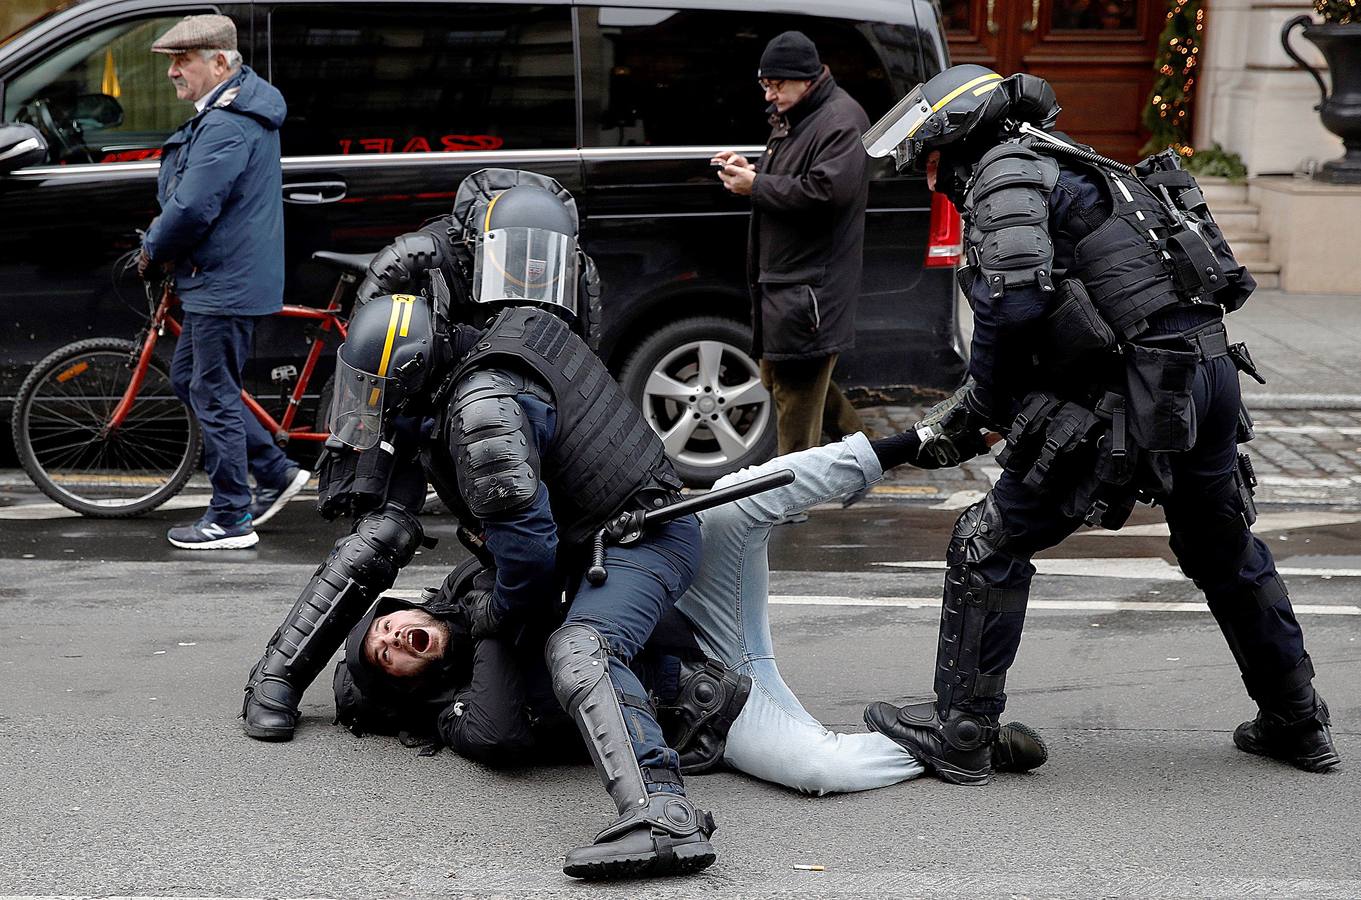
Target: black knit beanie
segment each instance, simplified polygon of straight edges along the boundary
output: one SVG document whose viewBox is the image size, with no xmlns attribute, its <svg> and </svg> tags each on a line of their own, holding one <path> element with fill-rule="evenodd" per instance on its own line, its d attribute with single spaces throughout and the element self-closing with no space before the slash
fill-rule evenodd
<svg viewBox="0 0 1361 900">
<path fill-rule="evenodd" d="M 815 45 L 807 36 L 797 31 L 787 31 L 769 41 L 761 57 L 757 77 L 767 79 L 816 80 L 822 72 L 822 64 Z"/>
</svg>

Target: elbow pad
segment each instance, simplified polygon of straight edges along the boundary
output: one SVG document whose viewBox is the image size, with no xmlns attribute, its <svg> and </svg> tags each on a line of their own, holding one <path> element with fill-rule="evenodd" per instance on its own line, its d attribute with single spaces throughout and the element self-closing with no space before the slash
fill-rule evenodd
<svg viewBox="0 0 1361 900">
<path fill-rule="evenodd" d="M 528 437 L 528 421 L 516 396 L 523 388 L 510 375 L 493 370 L 473 372 L 455 386 L 450 450 L 455 462 L 459 491 L 470 512 L 479 519 L 495 518 L 502 514 L 525 507 L 533 500 L 540 482 L 538 450 Z"/>
<path fill-rule="evenodd" d="M 1049 231 L 1049 194 L 1058 182 L 1059 167 L 1056 161 L 1017 144 L 1003 144 L 988 152 L 980 161 L 964 201 L 965 215 L 969 222 L 969 262 L 986 280 L 990 296 L 994 299 L 1002 297 L 1007 288 L 1037 283 L 1046 292 L 1053 291 L 1052 273 L 1054 250 Z"/>
</svg>

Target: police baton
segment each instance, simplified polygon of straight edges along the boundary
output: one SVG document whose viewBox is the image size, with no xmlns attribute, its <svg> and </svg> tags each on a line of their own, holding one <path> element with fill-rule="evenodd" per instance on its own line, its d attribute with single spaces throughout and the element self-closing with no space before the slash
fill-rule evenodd
<svg viewBox="0 0 1361 900">
<path fill-rule="evenodd" d="M 626 546 L 639 541 L 647 527 L 666 523 L 687 515 L 709 509 L 791 483 L 795 478 L 793 470 L 783 469 L 746 481 L 685 498 L 659 508 L 621 513 L 598 531 L 593 539 L 591 561 L 586 578 L 591 585 L 600 586 L 609 577 L 604 565 L 606 544 Z"/>
</svg>

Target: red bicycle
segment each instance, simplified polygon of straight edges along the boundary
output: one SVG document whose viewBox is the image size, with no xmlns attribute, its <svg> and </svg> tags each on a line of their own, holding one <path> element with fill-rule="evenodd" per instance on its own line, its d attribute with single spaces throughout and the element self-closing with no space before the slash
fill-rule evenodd
<svg viewBox="0 0 1361 900">
<path fill-rule="evenodd" d="M 16 398 L 12 421 L 16 454 L 25 471 L 43 493 L 68 509 L 95 518 L 131 517 L 155 509 L 182 489 L 198 465 L 202 444 L 200 429 L 190 409 L 172 392 L 167 364 L 154 354 L 158 341 L 167 331 L 177 338 L 182 326 L 172 313 L 180 302 L 168 285 L 158 294 L 148 285 L 147 294 L 150 317 L 138 339 L 93 338 L 66 345 L 41 360 L 25 379 Z M 347 323 L 342 314 L 342 303 L 367 266 L 372 255 L 317 252 L 313 257 L 340 270 L 340 277 L 325 309 L 287 304 L 274 316 L 311 322 L 308 352 L 286 401 L 281 418 L 277 420 L 247 391 L 241 392 L 246 407 L 282 446 L 291 441 L 322 442 L 329 436 L 325 429 L 327 390 L 324 386 L 316 422 L 296 424 L 304 397 L 330 332 L 345 340 Z M 275 369 L 275 381 L 292 379 L 293 366 Z"/>
</svg>

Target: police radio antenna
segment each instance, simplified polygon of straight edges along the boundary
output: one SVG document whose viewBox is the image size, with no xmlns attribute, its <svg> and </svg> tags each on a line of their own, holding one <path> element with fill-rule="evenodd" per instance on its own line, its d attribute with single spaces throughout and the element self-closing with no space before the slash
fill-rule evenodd
<svg viewBox="0 0 1361 900">
<path fill-rule="evenodd" d="M 1022 122 L 1018 130 L 1021 134 L 1037 138 L 1041 143 L 1032 147 L 1037 150 L 1055 151 L 1087 163 L 1111 169 L 1132 176 L 1136 174 L 1133 167 L 1066 142 L 1034 126 L 1028 122 Z"/>
</svg>

